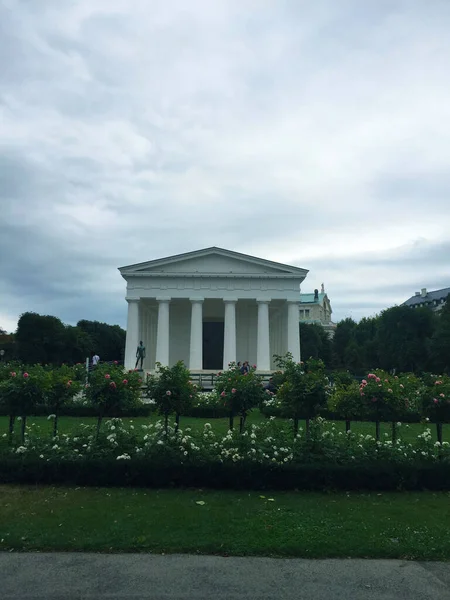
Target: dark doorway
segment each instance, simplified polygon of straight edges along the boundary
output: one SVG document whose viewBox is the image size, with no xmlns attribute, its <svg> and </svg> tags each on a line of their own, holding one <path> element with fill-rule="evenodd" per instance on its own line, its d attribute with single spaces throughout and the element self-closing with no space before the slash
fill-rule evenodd
<svg viewBox="0 0 450 600">
<path fill-rule="evenodd" d="M 203 322 L 203 369 L 208 370 L 217 370 L 223 368 L 223 356 L 224 334 L 224 322 L 212 321 Z"/>
</svg>

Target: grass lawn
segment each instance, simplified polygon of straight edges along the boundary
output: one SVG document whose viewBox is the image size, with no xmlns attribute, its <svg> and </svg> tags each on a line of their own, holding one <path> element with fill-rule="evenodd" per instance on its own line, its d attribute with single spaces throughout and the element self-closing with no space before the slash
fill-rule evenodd
<svg viewBox="0 0 450 600">
<path fill-rule="evenodd" d="M 229 425 L 228 419 L 214 419 L 183 417 L 180 421 L 180 428 L 190 427 L 194 430 L 202 430 L 205 423 L 211 423 L 216 432 L 224 434 L 228 431 Z M 91 424 L 94 428 L 97 420 L 93 417 L 59 417 L 58 422 L 59 433 L 74 433 L 81 424 Z M 413 441 L 424 429 L 424 425 L 417 423 L 403 424 L 398 430 L 398 436 L 408 441 Z M 46 417 L 29 417 L 26 424 L 31 426 L 42 434 L 50 433 L 53 423 L 48 421 Z M 357 433 L 375 435 L 375 424 L 364 422 L 352 422 L 351 429 Z M 125 418 L 123 422 L 128 423 L 132 422 L 138 431 L 141 425 L 156 421 L 161 417 L 157 415 L 150 418 L 146 417 Z M 247 420 L 248 424 L 265 422 L 266 418 L 257 411 L 252 411 Z M 0 435 L 8 431 L 9 417 L 0 417 Z M 391 436 L 391 423 L 381 423 L 381 436 L 386 433 Z M 443 439 L 450 442 L 450 425 L 443 425 Z M 336 421 L 337 430 L 345 431 L 345 423 L 341 421 Z M 436 428 L 434 424 L 429 424 L 432 435 L 436 440 Z M 235 427 L 239 427 L 239 420 L 235 418 Z M 19 431 L 19 422 L 15 427 Z M 304 422 L 299 425 L 304 428 Z"/>
<path fill-rule="evenodd" d="M 412 493 L 334 494 L 282 492 L 270 493 L 219 491 L 122 489 L 14 486 L 4 485 L 0 488 L 0 550 L 57 550 L 113 552 L 149 552 L 160 553 L 181 552 L 238 555 L 264 555 L 269 556 L 403 558 L 427 560 L 450 560 L 450 493 Z"/>
</svg>

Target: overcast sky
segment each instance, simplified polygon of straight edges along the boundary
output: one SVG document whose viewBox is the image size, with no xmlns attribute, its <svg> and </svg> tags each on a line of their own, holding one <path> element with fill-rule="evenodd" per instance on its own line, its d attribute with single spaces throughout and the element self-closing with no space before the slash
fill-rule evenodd
<svg viewBox="0 0 450 600">
<path fill-rule="evenodd" d="M 334 320 L 365 317 L 407 299 L 422 287 L 437 289 L 450 286 L 450 0 L 134 0 L 0 0 L 0 326 L 12 331 L 24 310 L 56 315 L 69 324 L 85 318 L 126 325 L 125 283 L 116 267 L 214 245 L 310 269 L 302 291 L 312 291 L 323 282 L 332 302 Z"/>
</svg>

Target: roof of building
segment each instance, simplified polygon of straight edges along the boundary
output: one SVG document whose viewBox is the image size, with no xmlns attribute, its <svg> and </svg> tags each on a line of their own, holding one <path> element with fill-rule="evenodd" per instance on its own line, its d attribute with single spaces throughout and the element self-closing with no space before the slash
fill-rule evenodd
<svg viewBox="0 0 450 600">
<path fill-rule="evenodd" d="M 300 296 L 300 303 L 313 303 L 315 302 L 314 297 L 314 293 L 301 293 Z M 326 293 L 319 292 L 318 297 L 318 302 L 322 301 L 326 295 Z"/>
<path fill-rule="evenodd" d="M 426 291 L 425 289 L 426 294 L 422 297 L 421 293 L 415 295 L 411 297 L 403 303 L 404 305 L 411 306 L 422 304 L 428 302 L 438 301 L 442 299 L 446 299 L 450 292 L 450 287 L 438 290 L 432 291 Z"/>
</svg>

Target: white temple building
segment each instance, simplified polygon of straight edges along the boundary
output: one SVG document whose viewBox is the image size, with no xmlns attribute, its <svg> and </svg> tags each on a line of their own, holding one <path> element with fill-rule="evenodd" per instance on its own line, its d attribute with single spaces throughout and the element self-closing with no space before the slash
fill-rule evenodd
<svg viewBox="0 0 450 600">
<path fill-rule="evenodd" d="M 288 350 L 296 361 L 300 360 L 299 310 L 300 286 L 307 274 L 307 270 L 215 247 L 123 267 L 118 270 L 127 283 L 126 297 L 128 308 L 125 367 L 134 368 L 136 361 L 136 349 L 141 339 L 147 349 L 143 367 L 144 371 L 154 371 L 156 362 L 170 366 L 181 360 L 194 372 L 208 372 L 226 369 L 229 363 L 247 360 L 261 372 L 269 372 L 275 368 L 273 355 L 284 355 Z"/>
</svg>

